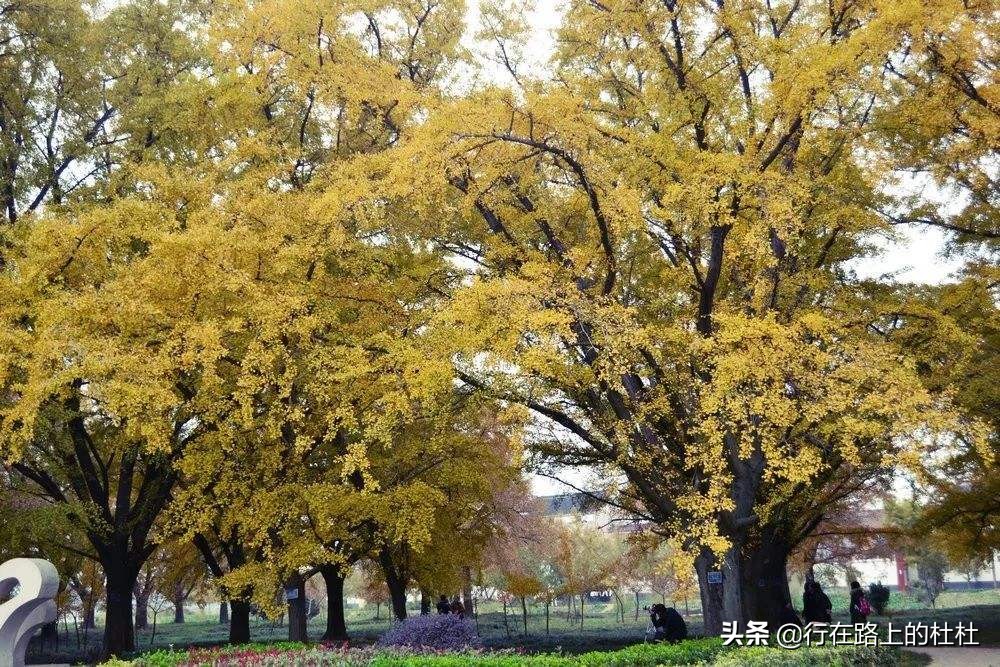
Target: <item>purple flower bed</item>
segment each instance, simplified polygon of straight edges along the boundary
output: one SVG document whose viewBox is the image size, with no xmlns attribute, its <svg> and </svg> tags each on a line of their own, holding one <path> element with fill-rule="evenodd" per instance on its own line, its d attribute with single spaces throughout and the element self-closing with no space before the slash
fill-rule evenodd
<svg viewBox="0 0 1000 667">
<path fill-rule="evenodd" d="M 379 639 L 378 646 L 387 647 L 402 647 L 428 649 L 444 651 L 459 651 L 469 648 L 481 648 L 481 643 L 474 622 L 456 615 L 430 615 L 413 617 L 396 624 Z"/>
</svg>

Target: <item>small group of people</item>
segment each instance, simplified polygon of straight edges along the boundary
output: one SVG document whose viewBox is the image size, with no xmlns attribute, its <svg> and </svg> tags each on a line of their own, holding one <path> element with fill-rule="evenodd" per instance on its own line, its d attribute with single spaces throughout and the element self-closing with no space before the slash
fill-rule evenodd
<svg viewBox="0 0 1000 667">
<path fill-rule="evenodd" d="M 453 614 L 464 618 L 466 611 L 464 606 L 458 596 L 454 596 L 449 603 L 449 601 L 446 595 L 442 594 L 440 596 L 436 606 L 438 614 L 444 615 L 447 614 Z"/>
<path fill-rule="evenodd" d="M 832 622 L 832 603 L 818 582 L 810 579 L 806 581 L 803 596 L 803 607 L 802 620 L 796 613 L 791 603 L 787 603 L 782 610 L 780 625 L 792 624 L 800 626 L 815 623 L 827 624 Z M 687 626 L 681 615 L 672 607 L 667 607 L 663 604 L 655 604 L 648 608 L 651 622 L 650 630 L 657 641 L 677 642 L 687 638 Z M 852 624 L 865 624 L 871 612 L 871 606 L 863 589 L 858 581 L 851 581 L 850 586 L 850 614 Z M 448 604 L 445 596 L 441 596 L 439 612 L 443 601 L 445 611 L 440 613 L 447 613 Z"/>
<path fill-rule="evenodd" d="M 814 580 L 806 580 L 803 595 L 803 620 L 805 624 L 816 623 L 832 623 L 832 604 L 819 583 Z M 871 607 L 866 595 L 858 581 L 851 581 L 850 586 L 850 614 L 852 624 L 865 624 L 871 612 Z M 785 606 L 783 623 L 802 624 L 792 608 L 791 603 Z"/>
</svg>

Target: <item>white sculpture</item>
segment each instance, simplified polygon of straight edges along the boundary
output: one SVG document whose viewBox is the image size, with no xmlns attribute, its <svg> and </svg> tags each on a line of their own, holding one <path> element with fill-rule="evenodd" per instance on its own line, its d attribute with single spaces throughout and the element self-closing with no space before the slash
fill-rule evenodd
<svg viewBox="0 0 1000 667">
<path fill-rule="evenodd" d="M 6 598 L 17 587 L 17 595 L 0 606 L 0 667 L 23 667 L 27 645 L 34 632 L 43 625 L 57 620 L 57 613 L 54 599 L 58 591 L 59 577 L 55 567 L 48 561 L 41 559 L 15 558 L 0 565 L 0 599 Z"/>
</svg>

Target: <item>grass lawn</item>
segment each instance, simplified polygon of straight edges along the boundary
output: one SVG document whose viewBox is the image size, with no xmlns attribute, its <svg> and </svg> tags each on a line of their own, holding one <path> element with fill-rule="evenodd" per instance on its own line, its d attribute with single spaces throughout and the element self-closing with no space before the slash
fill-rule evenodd
<svg viewBox="0 0 1000 667">
<path fill-rule="evenodd" d="M 544 607 L 529 606 L 528 633 L 524 634 L 519 604 L 508 612 L 505 624 L 501 604 L 487 601 L 480 606 L 478 619 L 479 633 L 488 648 L 518 647 L 530 653 L 558 651 L 575 654 L 590 651 L 616 649 L 643 641 L 648 619 L 641 609 L 636 621 L 634 605 L 626 609 L 625 624 L 616 619 L 614 604 L 588 604 L 582 627 L 579 618 L 567 618 L 566 606 L 552 606 L 549 620 L 549 634 L 545 632 Z M 935 609 L 924 608 L 914 597 L 892 592 L 887 616 L 870 619 L 882 625 L 890 621 L 897 625 L 912 622 L 972 622 L 979 630 L 977 637 L 982 644 L 1000 645 L 1000 590 L 942 592 Z M 151 627 L 136 634 L 141 651 L 157 648 L 218 645 L 226 642 L 228 627 L 218 624 L 214 606 L 203 613 L 193 609 L 187 613 L 187 623 L 171 624 L 172 613 L 159 615 L 155 631 Z M 73 662 L 94 660 L 99 650 L 100 630 L 78 636 L 71 621 L 68 627 L 60 623 L 59 646 L 30 647 L 29 662 Z M 348 627 L 353 645 L 365 645 L 374 642 L 390 625 L 384 605 L 377 620 L 372 607 L 348 610 Z M 252 640 L 260 643 L 287 639 L 287 626 L 255 619 L 252 623 Z M 701 634 L 700 607 L 692 600 L 685 615 L 691 635 Z M 846 593 L 833 593 L 835 620 L 848 622 Z M 310 621 L 309 637 L 318 640 L 325 628 L 325 617 L 321 615 Z M 677 608 L 684 613 L 683 603 Z"/>
</svg>

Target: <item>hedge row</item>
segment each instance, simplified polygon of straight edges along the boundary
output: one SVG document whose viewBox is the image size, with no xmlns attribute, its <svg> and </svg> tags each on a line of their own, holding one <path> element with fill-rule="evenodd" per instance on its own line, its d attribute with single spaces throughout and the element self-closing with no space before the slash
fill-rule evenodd
<svg viewBox="0 0 1000 667">
<path fill-rule="evenodd" d="M 719 639 L 695 639 L 676 644 L 642 644 L 615 651 L 605 652 L 593 652 L 577 655 L 564 655 L 544 654 L 531 656 L 515 654 L 484 654 L 478 655 L 456 654 L 432 655 L 403 655 L 383 654 L 375 656 L 371 663 L 372 667 L 607 667 L 655 667 L 659 665 L 678 665 L 709 664 L 721 653 L 726 650 Z"/>
<path fill-rule="evenodd" d="M 814 666 L 844 667 L 859 666 L 888 666 L 898 664 L 898 652 L 888 647 L 821 647 L 792 650 L 764 647 L 728 649 L 717 639 L 696 639 L 673 645 L 661 644 L 644 644 L 609 652 L 594 652 L 577 655 L 525 655 L 509 652 L 440 653 L 426 654 L 366 649 L 334 650 L 296 645 L 230 647 L 211 650 L 159 651 L 144 655 L 131 661 L 116 660 L 105 663 L 101 667 L 242 667 L 250 665 L 264 667 L 280 666 L 369 667 L 655 667 L 662 665 L 697 665 L 717 667 L 769 667 Z"/>
<path fill-rule="evenodd" d="M 838 647 L 805 647 L 793 650 L 771 647 L 743 648 L 720 655 L 711 663 L 713 667 L 860 667 L 891 667 L 899 664 L 899 650 L 891 647 L 836 646 Z"/>
</svg>

